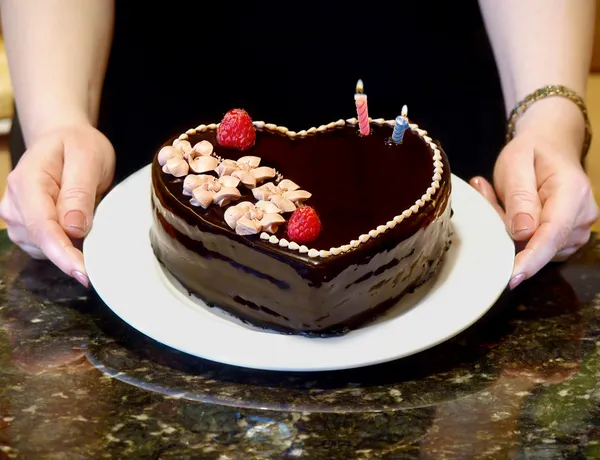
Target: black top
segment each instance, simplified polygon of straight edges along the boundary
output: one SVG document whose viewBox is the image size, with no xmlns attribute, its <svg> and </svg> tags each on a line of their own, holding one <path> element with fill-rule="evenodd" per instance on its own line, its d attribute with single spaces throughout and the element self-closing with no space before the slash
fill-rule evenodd
<svg viewBox="0 0 600 460">
<path fill-rule="evenodd" d="M 491 173 L 494 160 L 503 143 L 504 113 L 502 97 L 494 61 L 476 0 L 449 2 L 422 0 L 418 2 L 364 2 L 357 7 L 330 1 L 283 3 L 271 1 L 229 0 L 225 2 L 145 2 L 141 9 L 138 2 L 117 1 L 115 38 L 105 84 L 100 126 L 114 144 L 117 152 L 117 181 L 149 162 L 158 145 L 170 136 L 202 123 L 218 122 L 226 111 L 235 107 L 246 108 L 254 119 L 275 123 L 297 131 L 334 120 L 356 116 L 353 95 L 358 78 L 364 81 L 371 116 L 389 118 L 397 117 L 403 104 L 408 104 L 409 117 L 442 143 L 450 158 L 452 171 L 463 177 Z"/>
</svg>

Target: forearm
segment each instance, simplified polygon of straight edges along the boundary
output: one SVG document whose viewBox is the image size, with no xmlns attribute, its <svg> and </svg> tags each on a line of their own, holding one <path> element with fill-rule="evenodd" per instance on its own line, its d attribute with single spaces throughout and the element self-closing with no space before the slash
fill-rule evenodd
<svg viewBox="0 0 600 460">
<path fill-rule="evenodd" d="M 87 122 L 96 124 L 103 82 L 112 38 L 114 11 L 114 0 L 0 0 L 2 12 L 3 30 L 17 107 L 27 144 L 42 133 L 63 124 Z"/>
<path fill-rule="evenodd" d="M 528 94 L 543 86 L 551 84 L 566 85 L 584 96 L 589 69 L 593 41 L 595 0 L 479 0 L 484 19 L 499 69 L 507 111 L 510 112 L 516 103 L 521 100 Z"/>
</svg>

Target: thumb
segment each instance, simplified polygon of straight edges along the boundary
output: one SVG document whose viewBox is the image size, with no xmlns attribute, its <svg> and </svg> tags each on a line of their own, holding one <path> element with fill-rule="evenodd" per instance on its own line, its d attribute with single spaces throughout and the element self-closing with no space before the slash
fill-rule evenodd
<svg viewBox="0 0 600 460">
<path fill-rule="evenodd" d="M 512 148 L 512 151 L 503 152 L 503 162 L 508 166 L 509 170 L 504 169 L 504 173 L 497 175 L 497 191 L 506 211 L 505 224 L 512 238 L 516 241 L 529 240 L 539 226 L 541 209 L 541 205 L 537 187 L 537 183 L 534 165 L 533 150 L 530 155 Z M 511 149 L 510 145 L 506 148 Z"/>
<path fill-rule="evenodd" d="M 100 178 L 99 165 L 93 154 L 87 154 L 80 151 L 65 152 L 65 157 L 60 191 L 57 202 L 57 210 L 60 224 L 66 233 L 72 238 L 80 239 L 86 236 L 91 227 L 96 197 Z"/>
</svg>

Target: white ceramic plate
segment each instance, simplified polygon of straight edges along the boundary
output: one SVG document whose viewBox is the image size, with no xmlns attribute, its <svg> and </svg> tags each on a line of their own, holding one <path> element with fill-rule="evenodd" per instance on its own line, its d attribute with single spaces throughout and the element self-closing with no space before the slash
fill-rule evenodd
<svg viewBox="0 0 600 460">
<path fill-rule="evenodd" d="M 340 337 L 321 339 L 283 335 L 254 329 L 191 298 L 165 273 L 153 254 L 149 240 L 151 220 L 150 193 L 150 166 L 146 166 L 114 188 L 98 206 L 92 231 L 83 244 L 87 270 L 92 284 L 105 303 L 128 324 L 150 337 L 175 349 L 210 360 L 243 367 L 282 371 L 319 371 L 345 369 L 377 364 L 405 357 L 436 345 L 454 336 L 476 322 L 493 305 L 508 283 L 513 266 L 514 246 L 500 218 L 483 198 L 465 182 L 453 176 L 453 243 L 436 277 L 429 283 L 404 299 L 384 317 L 369 325 Z"/>
</svg>

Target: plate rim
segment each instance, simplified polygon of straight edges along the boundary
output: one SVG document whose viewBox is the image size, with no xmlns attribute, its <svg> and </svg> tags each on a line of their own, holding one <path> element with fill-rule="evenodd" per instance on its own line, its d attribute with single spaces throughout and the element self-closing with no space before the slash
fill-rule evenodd
<svg viewBox="0 0 600 460">
<path fill-rule="evenodd" d="M 486 314 L 505 290 L 512 272 L 514 257 L 514 246 L 501 219 L 485 199 L 464 181 L 452 174 L 452 205 L 455 210 L 453 225 L 456 232 L 475 229 L 454 225 L 461 220 L 456 218 L 456 209 L 475 207 L 479 214 L 477 219 L 473 219 L 472 226 L 491 227 L 499 241 L 494 247 L 499 255 L 498 247 L 510 247 L 510 265 L 507 258 L 494 266 L 502 265 L 503 274 L 494 281 L 493 292 L 488 292 L 484 304 L 459 325 L 445 327 L 450 331 L 420 340 L 420 346 L 407 347 L 403 352 L 392 352 L 364 353 L 355 342 L 365 342 L 364 334 L 373 335 L 372 329 L 383 329 L 388 335 L 394 327 L 402 330 L 401 323 L 396 324 L 405 314 L 353 331 L 341 337 L 327 338 L 309 338 L 298 336 L 282 335 L 242 328 L 219 318 L 221 334 L 229 334 L 234 342 L 251 341 L 255 349 L 257 340 L 262 347 L 265 340 L 270 343 L 270 356 L 278 358 L 271 362 L 257 357 L 245 345 L 234 352 L 210 351 L 216 345 L 224 346 L 223 336 L 217 336 L 203 324 L 201 318 L 218 317 L 207 309 L 203 315 L 178 301 L 171 291 L 173 287 L 160 283 L 153 286 L 146 278 L 139 287 L 154 289 L 152 297 L 144 288 L 132 295 L 133 286 L 123 279 L 125 267 L 110 262 L 115 249 L 138 251 L 138 267 L 145 276 L 152 276 L 160 268 L 150 246 L 149 235 L 151 216 L 150 193 L 150 164 L 136 172 L 117 185 L 106 195 L 97 208 L 93 226 L 83 245 L 86 267 L 91 284 L 108 308 L 126 323 L 157 342 L 199 358 L 234 366 L 272 371 L 299 372 L 316 372 L 342 370 L 379 364 L 403 358 L 433 347 L 451 338 L 470 327 Z M 129 218 L 130 209 L 123 205 L 123 201 L 139 199 L 145 196 L 146 210 L 137 201 L 132 201 L 134 208 L 146 213 L 146 236 L 138 239 L 129 237 L 129 245 L 123 245 L 116 235 L 110 235 L 111 216 L 127 210 Z M 320 363 L 310 363 L 297 357 L 295 364 L 289 362 L 289 356 L 281 356 L 281 347 L 291 347 L 322 356 Z M 163 313 L 145 309 L 142 315 L 136 313 L 136 308 L 128 308 L 125 303 L 138 301 L 145 296 L 156 303 L 162 300 L 170 301 L 169 308 L 153 306 Z M 173 321 L 172 314 L 177 315 L 179 321 L 174 325 L 182 334 L 165 335 L 160 329 Z M 357 354 L 355 359 L 336 361 L 326 359 L 333 351 L 339 356 L 340 352 Z M 205 334 L 216 340 L 211 343 L 196 335 L 189 341 L 194 334 L 189 322 L 196 323 Z M 133 231 L 143 231 L 144 219 L 132 219 Z M 449 252 L 467 250 L 452 243 Z M 415 305 L 410 311 L 423 309 L 423 305 Z M 470 195 L 468 200 L 460 199 L 461 194 Z M 435 289 L 450 288 L 443 283 Z M 447 268 L 452 276 L 453 268 Z M 446 255 L 446 265 L 450 256 Z M 117 285 L 124 289 L 114 289 Z M 425 329 L 422 334 L 430 334 Z M 235 343 L 229 348 L 237 348 Z M 459 240 L 461 247 L 465 242 Z M 115 284 L 109 286 L 111 279 Z M 103 230 L 108 224 L 109 230 Z"/>
</svg>

